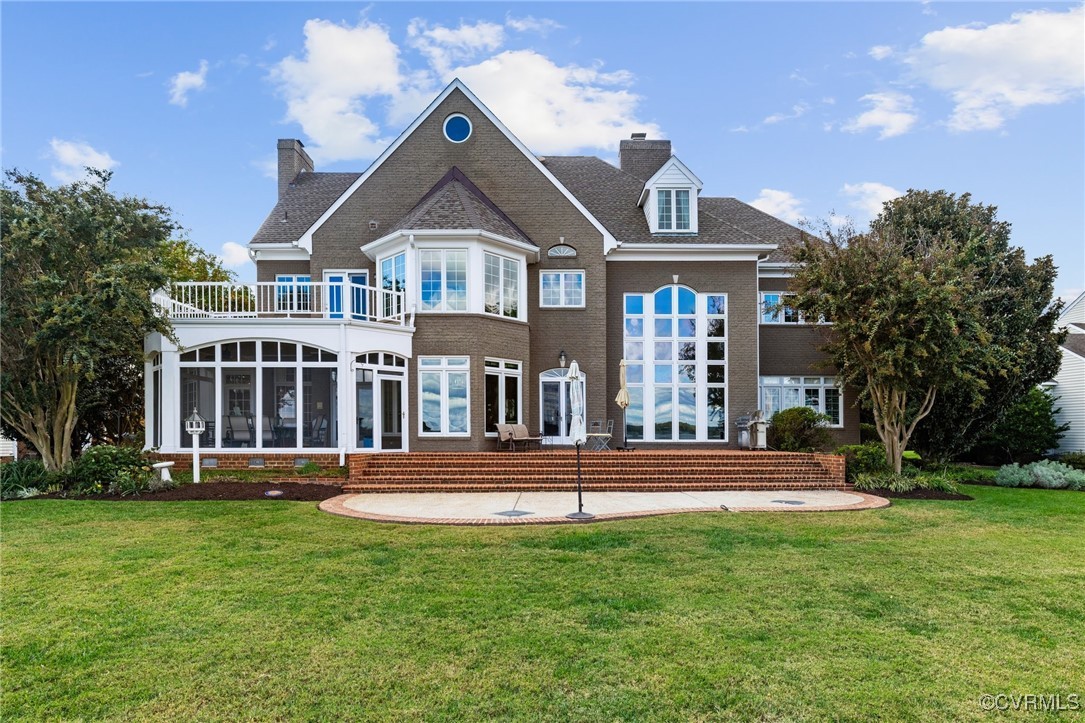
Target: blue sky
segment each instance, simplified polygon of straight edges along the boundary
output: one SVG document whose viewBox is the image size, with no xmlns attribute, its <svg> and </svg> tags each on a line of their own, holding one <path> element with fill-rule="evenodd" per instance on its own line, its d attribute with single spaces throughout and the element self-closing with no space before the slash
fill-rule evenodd
<svg viewBox="0 0 1085 723">
<path fill-rule="evenodd" d="M 54 183 L 78 177 L 83 163 L 114 168 L 114 189 L 170 205 L 196 242 L 227 260 L 244 280 L 254 275 L 242 249 L 273 205 L 277 187 L 269 174 L 277 137 L 301 137 L 320 170 L 363 170 L 453 76 L 460 76 L 535 152 L 593 154 L 614 160 L 618 141 L 639 130 L 671 139 L 677 154 L 705 181 L 704 194 L 734 196 L 789 220 L 847 215 L 864 224 L 884 200 L 909 188 L 947 189 L 996 206 L 1030 257 L 1051 253 L 1061 269 L 1057 292 L 1067 297 L 1085 289 L 1085 18 L 1081 4 L 994 3 L 400 4 L 185 3 L 2 4 L 2 166 L 33 171 Z"/>
</svg>

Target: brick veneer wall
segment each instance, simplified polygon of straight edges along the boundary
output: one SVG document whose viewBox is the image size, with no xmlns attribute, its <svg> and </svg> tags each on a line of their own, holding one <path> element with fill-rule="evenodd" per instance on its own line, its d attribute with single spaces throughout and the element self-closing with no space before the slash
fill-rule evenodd
<svg viewBox="0 0 1085 723">
<path fill-rule="evenodd" d="M 217 459 L 217 465 L 213 467 L 202 466 L 203 469 L 225 469 L 230 470 L 257 469 L 261 467 L 251 467 L 249 463 L 250 458 L 259 458 L 264 460 L 263 469 L 294 469 L 296 458 L 304 458 L 326 469 L 337 468 L 339 464 L 339 453 L 311 453 L 301 452 L 285 454 L 267 454 L 255 449 L 243 453 L 231 452 L 222 452 L 214 450 L 203 450 L 200 455 L 201 459 L 212 458 Z M 192 469 L 192 453 L 155 453 L 152 457 L 164 461 L 175 461 L 175 469 L 188 470 Z"/>
</svg>

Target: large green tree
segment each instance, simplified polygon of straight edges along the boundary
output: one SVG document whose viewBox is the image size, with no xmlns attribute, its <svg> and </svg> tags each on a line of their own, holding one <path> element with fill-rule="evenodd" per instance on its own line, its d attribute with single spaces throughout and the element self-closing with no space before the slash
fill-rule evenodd
<svg viewBox="0 0 1085 723">
<path fill-rule="evenodd" d="M 110 173 L 88 169 L 88 180 L 52 188 L 33 175 L 11 170 L 0 190 L 0 258 L 3 264 L 0 303 L 2 368 L 0 374 L 0 427 L 34 447 L 50 470 L 64 466 L 82 440 L 110 435 L 110 430 L 123 429 L 133 415 L 141 415 L 143 336 L 153 331 L 171 334 L 169 322 L 151 302 L 150 291 L 163 286 L 178 265 L 169 259 L 194 258 L 195 275 L 205 275 L 208 259 L 192 252 L 190 241 L 172 238 L 176 228 L 168 209 L 139 198 L 113 195 L 108 189 Z"/>
<path fill-rule="evenodd" d="M 913 190 L 885 204 L 882 212 L 871 224 L 872 232 L 899 238 L 911 256 L 922 254 L 931 241 L 946 246 L 953 254 L 957 266 L 970 268 L 975 277 L 974 295 L 979 305 L 986 340 L 982 353 L 972 355 L 971 377 L 940 389 L 940 402 L 916 429 L 914 444 L 926 457 L 943 461 L 968 450 L 1000 421 L 1008 410 L 1028 395 L 1031 389 L 1056 375 L 1061 361 L 1060 345 L 1064 333 L 1055 328 L 1062 305 L 1053 300 L 1057 270 L 1050 255 L 1028 263 L 1023 250 L 1010 244 L 1011 224 L 998 220 L 995 206 L 973 203 L 970 195 Z"/>
<path fill-rule="evenodd" d="M 884 226 L 859 235 L 849 227 L 838 230 L 825 226 L 821 239 L 808 237 L 796 251 L 797 270 L 793 279 L 794 305 L 811 318 L 824 318 L 834 322 L 824 345 L 842 381 L 858 389 L 872 408 L 877 432 L 884 445 L 888 463 L 899 474 L 903 454 L 918 424 L 933 411 L 942 391 L 952 384 L 981 386 L 973 368 L 989 341 L 977 299 L 975 275 L 969 265 L 962 262 L 953 245 L 934 237 L 913 241 Z"/>
</svg>

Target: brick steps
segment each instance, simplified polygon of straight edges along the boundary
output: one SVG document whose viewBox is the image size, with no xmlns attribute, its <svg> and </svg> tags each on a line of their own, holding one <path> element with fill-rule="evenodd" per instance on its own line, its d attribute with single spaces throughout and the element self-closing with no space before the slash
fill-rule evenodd
<svg viewBox="0 0 1085 723">
<path fill-rule="evenodd" d="M 845 489 L 842 459 L 825 455 L 762 452 L 702 451 L 638 451 L 634 452 L 583 452 L 580 461 L 584 489 L 600 491 L 653 491 L 707 489 Z M 563 450 L 542 452 L 456 453 L 415 453 L 380 455 L 351 455 L 350 476 L 344 492 L 503 491 L 575 490 L 577 475 L 576 451 Z"/>
</svg>

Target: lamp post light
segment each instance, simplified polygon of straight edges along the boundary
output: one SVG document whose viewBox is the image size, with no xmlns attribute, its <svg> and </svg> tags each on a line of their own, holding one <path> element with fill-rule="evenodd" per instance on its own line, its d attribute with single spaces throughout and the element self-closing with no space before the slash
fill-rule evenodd
<svg viewBox="0 0 1085 723">
<path fill-rule="evenodd" d="M 199 439 L 206 429 L 206 421 L 200 414 L 195 406 L 192 413 L 185 421 L 186 431 L 192 435 L 193 459 L 193 479 L 194 483 L 200 483 Z"/>
</svg>

